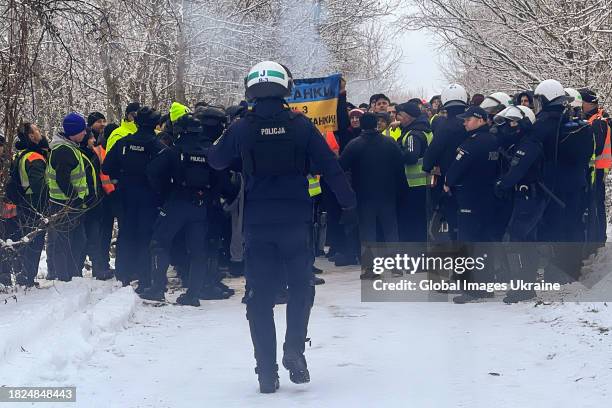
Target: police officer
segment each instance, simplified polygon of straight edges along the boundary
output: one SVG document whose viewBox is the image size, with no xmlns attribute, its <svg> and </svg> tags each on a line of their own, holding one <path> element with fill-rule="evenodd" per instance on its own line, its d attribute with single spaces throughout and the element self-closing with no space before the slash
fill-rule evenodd
<svg viewBox="0 0 612 408">
<path fill-rule="evenodd" d="M 512 154 L 509 150 L 517 143 L 518 134 L 515 130 L 504 123 L 504 126 L 493 126 L 495 116 L 508 107 L 512 105 L 512 98 L 507 94 L 503 92 L 495 92 L 485 98 L 480 105 L 489 115 L 489 123 L 492 127 L 490 131 L 496 135 L 499 145 L 500 152 L 499 163 L 499 174 L 505 174 L 508 170 Z M 492 223 L 490 227 L 490 236 L 493 241 L 501 241 L 510 218 L 512 211 L 512 200 L 505 199 L 505 197 L 495 197 Z"/>
<path fill-rule="evenodd" d="M 45 180 L 46 160 L 48 145 L 47 139 L 43 137 L 40 130 L 35 123 L 24 122 L 18 128 L 17 133 L 18 139 L 15 145 L 17 152 L 11 167 L 11 177 L 6 189 L 6 195 L 16 206 L 16 216 L 14 220 L 17 234 L 14 238 L 18 239 L 38 228 L 41 217 L 45 215 L 48 204 L 48 190 Z M 38 270 L 38 266 L 45 239 L 45 233 L 39 233 L 30 241 L 26 243 L 19 249 L 18 260 L 14 262 L 17 284 L 32 286 Z"/>
<path fill-rule="evenodd" d="M 137 132 L 119 139 L 113 148 L 109 150 L 102 167 L 102 171 L 118 181 L 116 193 L 120 194 L 122 211 L 117 248 L 116 277 L 126 286 L 130 283 L 132 275 L 137 273 L 139 282 L 136 292 L 140 293 L 146 288 L 151 287 L 151 273 L 149 247 L 154 222 L 162 202 L 160 194 L 149 183 L 146 172 L 147 166 L 165 147 L 159 140 L 154 131 L 159 121 L 160 113 L 149 107 L 143 107 L 138 110 L 135 121 L 138 128 Z"/>
<path fill-rule="evenodd" d="M 436 123 L 434 136 L 423 157 L 423 170 L 435 176 L 432 182 L 435 186 L 432 190 L 432 207 L 439 210 L 448 226 L 449 237 L 456 240 L 457 220 L 457 204 L 454 196 L 449 195 L 442 191 L 444 179 L 449 168 L 454 161 L 457 154 L 457 149 L 467 137 L 467 133 L 463 124 L 463 120 L 456 116 L 464 113 L 468 104 L 468 95 L 464 88 L 457 84 L 451 84 L 441 93 L 441 101 L 448 116 L 439 118 Z"/>
<path fill-rule="evenodd" d="M 553 252 L 549 258 L 549 264 L 545 268 L 548 280 L 564 283 L 577 279 L 581 268 L 582 244 L 577 244 L 584 241 L 584 225 L 582 221 L 584 210 L 583 198 L 586 186 L 588 164 L 593 150 L 593 136 L 592 129 L 586 121 L 572 119 L 569 114 L 571 100 L 560 83 L 554 80 L 545 80 L 536 87 L 534 94 L 537 119 L 534 130 L 543 141 L 545 159 L 544 168 L 544 183 L 549 193 L 549 202 L 544 213 L 541 232 L 541 239 L 546 242 L 563 243 L 551 246 Z"/>
<path fill-rule="evenodd" d="M 507 169 L 496 183 L 495 192 L 500 199 L 509 200 L 513 203 L 513 210 L 506 230 L 505 241 L 519 244 L 510 244 L 505 247 L 505 254 L 509 279 L 522 280 L 529 282 L 535 282 L 538 265 L 538 250 L 532 243 L 538 240 L 538 225 L 542 217 L 546 204 L 546 198 L 541 187 L 543 165 L 544 159 L 541 135 L 533 132 L 533 125 L 536 121 L 535 114 L 527 107 L 520 105 L 507 108 L 494 117 L 499 139 L 503 138 L 511 143 L 504 152 L 507 156 L 509 164 Z M 504 299 L 504 303 L 514 303 L 535 297 L 535 291 L 531 290 L 509 291 Z"/>
<path fill-rule="evenodd" d="M 235 294 L 234 290 L 222 282 L 224 275 L 220 270 L 220 256 L 229 256 L 232 234 L 232 227 L 231 220 L 225 209 L 225 203 L 233 202 L 240 192 L 240 181 L 228 169 L 220 171 L 211 169 L 212 179 L 210 199 L 207 203 L 209 228 L 207 237 L 208 249 L 208 268 L 204 280 L 204 284 L 200 292 L 200 299 L 225 299 Z M 196 108 L 194 115 L 202 124 L 203 134 L 209 145 L 217 140 L 224 132 L 228 118 L 224 111 L 214 106 L 201 106 Z M 228 254 L 221 253 L 226 251 Z"/>
<path fill-rule="evenodd" d="M 497 176 L 498 145 L 497 138 L 490 132 L 490 128 L 487 122 L 487 112 L 479 107 L 471 107 L 463 114 L 456 117 L 464 120 L 465 129 L 468 133 L 468 138 L 458 147 L 456 157 L 446 173 L 445 190 L 449 190 L 456 197 L 459 208 L 458 215 L 458 240 L 466 242 L 485 242 L 491 240 L 488 232 L 493 198 L 493 189 Z"/>
<path fill-rule="evenodd" d="M 495 92 L 486 97 L 483 101 L 479 106 L 486 111 L 489 115 L 489 124 L 493 126 L 493 120 L 494 116 L 506 108 L 512 105 L 512 101 L 511 97 L 507 94 L 503 92 Z"/>
<path fill-rule="evenodd" d="M 307 176 L 311 160 L 337 196 L 341 207 L 346 208 L 344 222 L 355 220 L 356 199 L 335 157 L 314 125 L 305 117 L 286 108 L 284 98 L 291 94 L 293 80 L 287 68 L 275 62 L 265 61 L 253 66 L 245 80 L 246 94 L 254 103 L 253 111 L 232 124 L 209 152 L 209 163 L 213 168 L 222 169 L 241 159 L 245 182 L 245 214 L 246 276 L 249 289 L 247 301 L 247 314 L 253 342 L 261 393 L 274 393 L 279 386 L 276 359 L 276 338 L 273 312 L 274 300 L 279 285 L 286 283 L 282 274 L 285 270 L 289 294 L 287 308 L 287 329 L 285 338 L 283 364 L 289 370 L 291 382 L 304 383 L 310 380 L 304 353 L 308 321 L 314 298 L 314 290 L 312 270 L 313 254 L 309 241 L 312 203 L 308 193 Z"/>
<path fill-rule="evenodd" d="M 586 119 L 593 129 L 595 148 L 593 154 L 592 167 L 592 175 L 590 180 L 591 186 L 589 213 L 590 221 L 588 238 L 590 242 L 603 243 L 607 241 L 606 228 L 607 230 L 607 220 L 605 204 L 605 177 L 612 166 L 611 129 L 608 115 L 603 109 L 599 107 L 599 99 L 597 95 L 594 91 L 588 89 L 584 89 L 579 92 L 582 98 L 582 106 Z"/>
<path fill-rule="evenodd" d="M 401 148 L 408 188 L 403 196 L 399 211 L 400 229 L 400 241 L 409 242 L 427 242 L 427 191 L 428 178 L 423 169 L 423 158 L 426 152 L 427 148 L 433 137 L 427 116 L 421 112 L 418 105 L 411 103 L 404 103 L 396 106 L 397 118 L 400 123 L 401 135 L 397 141 Z"/>
<path fill-rule="evenodd" d="M 207 203 L 211 201 L 212 172 L 207 163 L 205 152 L 213 142 L 203 134 L 202 123 L 190 113 L 185 113 L 179 117 L 174 118 L 174 131 L 178 136 L 172 148 L 154 158 L 149 167 L 148 174 L 151 184 L 159 194 L 164 194 L 168 182 L 172 183 L 167 198 L 156 222 L 151 243 L 151 252 L 153 268 L 152 286 L 139 295 L 144 299 L 163 301 L 166 287 L 166 273 L 169 265 L 172 242 L 179 232 L 184 229 L 189 265 L 187 292 L 180 295 L 177 299 L 177 304 L 196 306 L 200 306 L 199 296 L 206 273 L 207 259 L 207 232 L 208 228 Z"/>
<path fill-rule="evenodd" d="M 487 120 L 487 111 L 477 106 L 472 106 L 463 114 L 457 116 L 458 119 L 463 119 L 465 128 L 468 133 L 468 137 L 459 147 L 454 161 L 447 171 L 444 188 L 446 192 L 455 197 L 458 206 L 457 219 L 457 239 L 462 242 L 487 242 L 491 240 L 491 224 L 494 205 L 494 187 L 498 173 L 498 145 L 497 138 L 491 133 Z M 472 291 L 453 298 L 454 303 L 464 303 L 480 297 L 491 296 L 488 292 Z M 477 272 L 473 272 L 474 276 L 468 276 L 469 280 L 476 281 L 480 280 L 475 276 Z"/>
</svg>

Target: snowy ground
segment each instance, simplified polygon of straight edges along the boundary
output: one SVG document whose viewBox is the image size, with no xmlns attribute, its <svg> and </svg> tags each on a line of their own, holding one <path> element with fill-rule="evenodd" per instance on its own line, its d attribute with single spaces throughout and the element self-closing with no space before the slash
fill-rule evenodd
<svg viewBox="0 0 612 408">
<path fill-rule="evenodd" d="M 274 395 L 259 395 L 245 310 L 240 301 L 243 292 L 241 279 L 229 280 L 239 293 L 228 301 L 205 301 L 200 308 L 166 305 L 157 307 L 141 302 L 130 288 L 121 288 L 112 282 L 97 282 L 85 277 L 69 283 L 43 282 L 41 289 L 15 293 L 17 300 L 0 293 L 0 386 L 77 386 L 77 404 L 44 404 L 40 406 L 124 408 L 141 407 L 420 407 L 600 407 L 610 405 L 612 377 L 612 307 L 602 303 L 556 303 L 534 307 L 534 302 L 509 306 L 498 302 L 462 305 L 447 303 L 361 303 L 357 268 L 335 268 L 323 260 L 316 261 L 326 269 L 327 285 L 319 286 L 310 324 L 311 347 L 306 347 L 312 380 L 308 385 L 292 385 L 285 370 L 280 371 L 281 389 Z M 612 253 L 605 252 L 587 269 L 601 272 L 611 264 Z M 279 346 L 281 348 L 285 306 L 276 307 Z M 599 290 L 612 290 L 612 281 L 606 276 Z"/>
</svg>

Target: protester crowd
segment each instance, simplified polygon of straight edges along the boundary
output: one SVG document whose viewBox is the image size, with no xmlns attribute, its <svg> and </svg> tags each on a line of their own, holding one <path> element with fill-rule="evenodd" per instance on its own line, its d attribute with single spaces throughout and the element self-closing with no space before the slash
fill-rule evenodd
<svg viewBox="0 0 612 408">
<path fill-rule="evenodd" d="M 316 256 L 325 256 L 337 266 L 359 265 L 363 243 L 448 241 L 471 242 L 551 242 L 602 245 L 606 240 L 605 179 L 612 165 L 609 118 L 594 90 L 565 88 L 556 80 L 546 80 L 533 90 L 470 96 L 462 86 L 453 83 L 428 101 L 418 98 L 398 103 L 381 94 L 372 95 L 368 103 L 351 104 L 343 88 L 338 99 L 337 130 L 321 135 L 343 169 L 357 197 L 357 208 L 342 208 L 327 181 L 313 165 L 302 176 L 312 203 L 311 246 Z M 225 108 L 201 102 L 190 108 L 175 101 L 164 113 L 136 102 L 127 104 L 121 124 L 109 123 L 101 112 L 67 113 L 53 138 L 47 138 L 33 121 L 20 123 L 13 147 L 2 143 L 0 148 L 12 151 L 12 163 L 2 210 L 3 242 L 16 242 L 28 235 L 13 255 L 2 261 L 0 284 L 35 286 L 42 249 L 46 246 L 48 279 L 67 281 L 81 274 L 88 257 L 94 279 L 116 279 L 126 286 L 137 280 L 136 291 L 144 299 L 164 301 L 169 265 L 173 266 L 187 291 L 176 302 L 197 307 L 200 299 L 226 299 L 235 293 L 222 278 L 244 274 L 243 239 L 244 198 L 250 193 L 248 157 L 224 170 L 214 170 L 208 163 L 207 151 L 234 123 L 248 120 L 249 102 Z M 539 266 L 526 261 L 534 257 L 522 252 L 511 274 L 533 280 Z M 570 268 L 565 283 L 579 278 L 580 262 L 590 252 L 584 249 L 578 254 L 558 254 Z M 507 294 L 508 303 L 533 298 L 535 293 L 523 291 Z M 459 304 L 488 295 L 484 293 L 469 293 L 455 299 Z M 111 245 L 116 235 L 116 259 L 111 268 Z M 365 267 L 362 279 L 378 278 Z M 313 266 L 313 280 L 325 282 L 314 274 L 322 272 Z M 282 302 L 284 292 L 280 289 L 277 301 Z"/>
</svg>

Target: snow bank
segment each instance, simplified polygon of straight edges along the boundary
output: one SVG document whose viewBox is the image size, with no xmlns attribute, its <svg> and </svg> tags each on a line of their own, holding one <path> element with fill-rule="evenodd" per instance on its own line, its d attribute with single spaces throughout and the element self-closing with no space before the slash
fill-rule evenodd
<svg viewBox="0 0 612 408">
<path fill-rule="evenodd" d="M 102 282 L 78 278 L 68 283 L 59 282 L 39 289 L 17 294 L 17 302 L 13 301 L 1 306 L 2 317 L 0 324 L 0 385 L 37 385 L 42 382 L 46 384 L 66 381 L 74 371 L 87 362 L 96 349 L 111 343 L 116 334 L 124 328 L 135 311 L 137 297 L 131 287 L 121 288 L 110 282 Z"/>
</svg>

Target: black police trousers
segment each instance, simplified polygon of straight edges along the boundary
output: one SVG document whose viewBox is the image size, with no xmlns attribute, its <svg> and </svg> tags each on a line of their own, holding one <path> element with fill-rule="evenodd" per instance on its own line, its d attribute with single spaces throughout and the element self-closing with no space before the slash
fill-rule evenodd
<svg viewBox="0 0 612 408">
<path fill-rule="evenodd" d="M 116 270 L 116 277 L 125 283 L 131 281 L 135 276 L 143 287 L 149 287 L 151 283 L 151 269 L 149 247 L 154 224 L 158 214 L 159 201 L 157 195 L 147 188 L 135 184 L 127 186 L 122 186 L 121 190 L 114 193 L 120 193 L 122 211 L 119 221 L 119 231 L 117 247 Z"/>
<path fill-rule="evenodd" d="M 559 191 L 554 193 L 564 203 L 565 207 L 560 206 L 557 202 L 551 199 L 544 212 L 539 235 L 540 240 L 550 243 L 548 253 L 546 257 L 548 262 L 545 268 L 545 280 L 552 282 L 564 283 L 577 280 L 580 275 L 585 243 L 585 225 L 583 221 L 584 205 L 583 194 L 584 190 L 580 187 L 573 191 Z"/>
<path fill-rule="evenodd" d="M 547 203 L 541 192 L 535 193 L 530 191 L 526 193 L 520 192 L 516 192 L 513 202 L 514 206 L 506 232 L 505 241 L 510 243 L 505 248 L 508 275 L 508 280 L 523 280 L 527 282 L 535 282 L 540 256 L 538 247 L 535 243 L 538 239 L 538 226 L 542 218 Z"/>
<path fill-rule="evenodd" d="M 190 194 L 175 192 L 167 201 L 160 213 L 155 225 L 151 242 L 152 270 L 152 289 L 158 291 L 165 291 L 167 282 L 167 270 L 169 266 L 173 240 L 183 230 L 189 265 L 187 295 L 198 297 L 207 271 L 207 209 L 205 203 L 194 200 Z"/>
<path fill-rule="evenodd" d="M 258 373 L 276 372 L 276 336 L 273 309 L 275 302 L 275 296 L 281 287 L 287 284 L 289 295 L 286 312 L 287 327 L 286 331 L 284 349 L 300 353 L 304 352 L 309 317 L 315 294 L 312 266 L 314 259 L 309 237 L 310 224 L 285 224 L 245 225 L 245 274 L 249 291 L 247 295 L 246 314 L 249 323 Z"/>
</svg>

